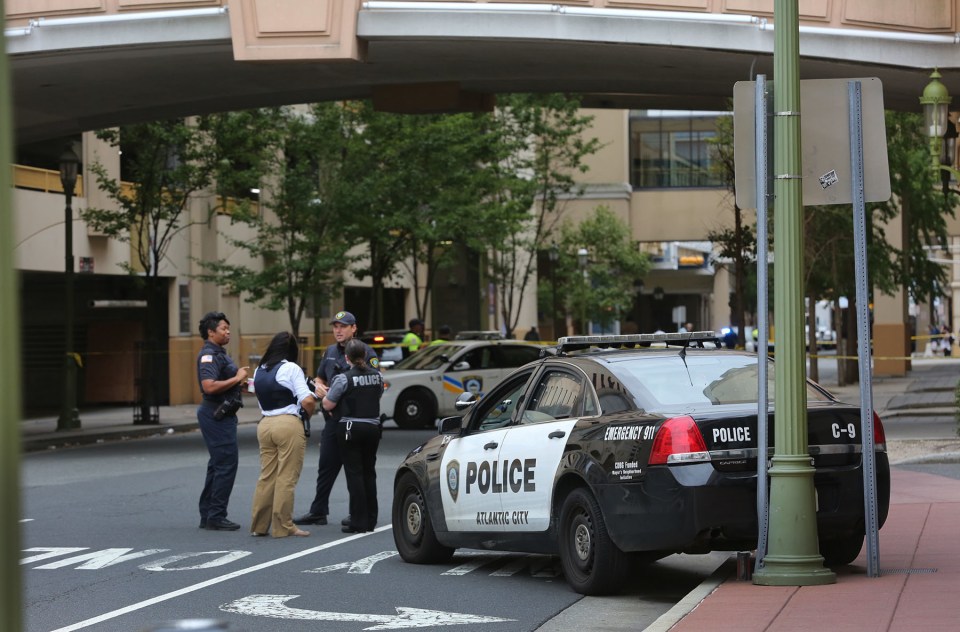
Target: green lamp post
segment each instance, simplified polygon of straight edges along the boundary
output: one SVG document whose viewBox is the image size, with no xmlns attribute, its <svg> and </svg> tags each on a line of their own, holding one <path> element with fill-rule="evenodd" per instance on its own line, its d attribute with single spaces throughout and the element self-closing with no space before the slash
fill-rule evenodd
<svg viewBox="0 0 960 632">
<path fill-rule="evenodd" d="M 947 131 L 949 121 L 948 116 L 949 105 L 952 99 L 946 87 L 940 80 L 941 76 L 936 68 L 930 75 L 931 80 L 924 89 L 919 101 L 923 107 L 924 117 L 924 130 L 929 140 L 931 158 L 934 169 L 938 170 L 942 167 L 941 155 L 944 145 L 944 135 Z"/>
<path fill-rule="evenodd" d="M 77 407 L 76 362 L 73 331 L 74 325 L 74 270 L 72 232 L 73 212 L 71 203 L 78 175 L 80 159 L 68 145 L 59 158 L 60 177 L 65 197 L 65 310 L 64 314 L 65 328 L 65 359 L 64 374 L 65 378 L 62 408 L 57 424 L 58 431 L 80 428 L 80 420 Z"/>
</svg>

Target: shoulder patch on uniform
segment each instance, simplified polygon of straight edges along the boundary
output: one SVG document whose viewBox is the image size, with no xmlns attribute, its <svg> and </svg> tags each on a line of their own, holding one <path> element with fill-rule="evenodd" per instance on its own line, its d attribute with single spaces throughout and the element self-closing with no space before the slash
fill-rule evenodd
<svg viewBox="0 0 960 632">
<path fill-rule="evenodd" d="M 200 361 L 202 363 L 212 363 L 214 358 L 214 356 L 210 354 L 206 354 L 201 356 Z"/>
<path fill-rule="evenodd" d="M 379 358 L 374 357 L 369 360 L 369 363 L 372 368 L 377 369 L 378 369 L 380 364 L 379 359 Z"/>
</svg>

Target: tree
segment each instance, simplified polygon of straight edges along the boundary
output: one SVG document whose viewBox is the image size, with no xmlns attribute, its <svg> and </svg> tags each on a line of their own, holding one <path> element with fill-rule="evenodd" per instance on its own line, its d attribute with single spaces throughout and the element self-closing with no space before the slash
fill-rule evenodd
<svg viewBox="0 0 960 632">
<path fill-rule="evenodd" d="M 493 176 L 491 192 L 478 209 L 478 224 L 484 227 L 484 234 L 477 236 L 487 254 L 487 275 L 496 285 L 500 313 L 507 335 L 511 336 L 518 323 L 527 288 L 534 275 L 537 252 L 544 249 L 562 218 L 566 199 L 581 194 L 574 175 L 587 171 L 585 159 L 601 147 L 597 138 L 585 138 L 584 134 L 593 118 L 579 112 L 579 99 L 561 94 L 534 95 L 518 94 L 500 98 L 500 105 L 493 115 L 489 131 L 495 149 L 494 160 L 487 165 Z"/>
<path fill-rule="evenodd" d="M 596 208 L 592 216 L 575 225 L 565 222 L 560 228 L 558 267 L 558 276 L 563 280 L 557 290 L 565 299 L 565 307 L 572 316 L 580 321 L 580 331 L 586 335 L 586 321 L 595 321 L 605 328 L 615 321 L 619 321 L 623 312 L 631 306 L 635 293 L 634 281 L 648 273 L 651 264 L 648 255 L 640 252 L 632 240 L 629 227 L 604 205 Z M 581 248 L 587 248 L 588 262 L 582 268 L 578 255 Z"/>
<path fill-rule="evenodd" d="M 261 208 L 241 204 L 232 213 L 231 220 L 252 226 L 258 238 L 252 240 L 225 237 L 228 242 L 263 264 L 258 269 L 224 260 L 200 262 L 209 272 L 199 278 L 218 283 L 264 309 L 286 311 L 292 333 L 298 337 L 301 321 L 308 305 L 328 301 L 342 282 L 341 272 L 347 262 L 347 252 L 356 242 L 343 232 L 341 219 L 345 214 L 340 177 L 346 144 L 353 131 L 343 107 L 339 104 L 328 103 L 312 106 L 305 112 L 295 108 L 262 111 L 254 119 L 247 113 L 229 113 L 208 117 L 207 124 L 220 148 L 229 147 L 231 139 L 255 136 L 264 150 L 255 157 L 260 168 Z M 262 128 L 270 131 L 266 135 L 254 134 Z"/>
<path fill-rule="evenodd" d="M 167 252 L 178 233 L 189 225 L 185 215 L 190 197 L 210 185 L 213 169 L 203 134 L 196 127 L 181 120 L 167 120 L 99 131 L 96 135 L 118 149 L 123 146 L 123 178 L 134 184 L 128 191 L 119 179 L 111 178 L 102 164 L 96 161 L 90 168 L 100 186 L 116 204 L 115 208 L 89 208 L 82 212 L 83 219 L 94 229 L 114 239 L 131 244 L 136 261 L 124 267 L 130 274 L 141 274 L 148 302 L 139 388 L 138 423 L 158 423 L 151 410 L 159 404 L 157 384 L 161 374 L 161 364 L 166 355 L 160 351 L 166 339 L 161 308 L 165 290 L 160 274 Z"/>
<path fill-rule="evenodd" d="M 733 201 L 734 223 L 732 227 L 724 227 L 708 232 L 708 239 L 717 246 L 713 259 L 714 265 L 732 268 L 732 276 L 734 280 L 731 309 L 734 324 L 738 329 L 737 346 L 743 348 L 747 338 L 745 314 L 747 301 L 752 297 L 751 305 L 756 303 L 756 292 L 747 291 L 748 269 L 756 264 L 757 245 L 753 227 L 744 222 L 743 212 L 736 202 L 733 121 L 733 116 L 721 116 L 717 118 L 716 135 L 712 138 L 715 159 L 712 165 L 729 191 Z"/>
<path fill-rule="evenodd" d="M 348 179 L 354 230 L 368 246 L 368 254 L 353 271 L 360 278 L 370 277 L 373 290 L 371 313 L 367 322 L 382 328 L 383 320 L 381 292 L 385 282 L 405 268 L 412 283 L 417 317 L 423 318 L 429 303 L 433 281 L 438 270 L 451 263 L 452 244 L 468 245 L 473 232 L 483 230 L 483 224 L 474 221 L 476 207 L 485 194 L 483 183 L 488 177 L 482 166 L 488 144 L 483 117 L 468 114 L 448 115 L 398 115 L 374 111 L 370 103 L 356 103 L 354 107 L 359 132 L 349 150 L 349 170 L 343 176 Z M 471 223 L 471 231 L 463 231 L 466 221 Z M 426 279 L 422 288 L 418 283 L 422 275 Z"/>
</svg>

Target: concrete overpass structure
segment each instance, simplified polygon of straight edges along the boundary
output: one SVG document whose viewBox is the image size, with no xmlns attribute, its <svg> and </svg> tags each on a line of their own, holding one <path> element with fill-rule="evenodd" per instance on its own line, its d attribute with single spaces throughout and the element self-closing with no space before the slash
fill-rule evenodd
<svg viewBox="0 0 960 632">
<path fill-rule="evenodd" d="M 773 79 L 773 0 L 571 0 L 564 2 L 479 1 L 475 2 L 360 2 L 356 0 L 5 0 L 6 41 L 13 81 L 14 123 L 17 144 L 56 139 L 121 124 L 262 106 L 369 97 L 381 109 L 400 112 L 446 112 L 489 108 L 496 93 L 569 91 L 583 94 L 609 144 L 588 176 L 589 193 L 581 208 L 603 201 L 629 222 L 637 241 L 702 240 L 725 203 L 723 189 L 676 191 L 631 188 L 628 109 L 725 110 L 735 83 L 762 73 Z M 918 100 L 932 67 L 939 67 L 947 86 L 960 92 L 960 0 L 882 0 L 801 0 L 801 79 L 877 76 L 882 80 L 886 107 L 919 112 Z M 62 230 L 47 218 L 62 213 L 62 199 L 53 188 L 47 192 L 16 190 L 18 267 L 30 271 L 62 272 Z M 171 401 L 182 401 L 193 389 L 190 331 L 172 323 L 197 321 L 203 302 L 237 315 L 245 310 L 237 297 L 224 297 L 179 272 L 170 271 L 170 356 L 187 358 L 178 370 L 179 387 L 171 376 Z M 877 355 L 902 356 L 906 347 L 905 298 L 901 295 L 878 299 L 875 324 L 884 335 Z M 86 234 L 76 246 L 76 254 L 96 261 L 97 274 L 120 274 L 116 263 L 128 254 L 101 236 Z M 241 316 L 239 358 L 258 351 L 252 335 L 277 331 L 278 324 L 259 315 Z M 192 247 L 215 248 L 217 224 L 176 247 L 184 262 L 197 254 Z M 691 276 L 681 292 L 697 292 L 722 306 L 726 287 L 696 286 L 701 280 Z M 87 182 L 88 190 L 76 208 L 105 202 Z M 185 284 L 193 301 L 185 314 L 176 310 Z M 90 134 L 84 134 L 84 163 L 95 156 Z M 707 325 L 717 326 L 719 308 L 703 309 L 714 312 Z M 960 330 L 960 307 L 954 310 L 954 331 Z M 890 371 L 904 372 L 909 363 L 900 360 Z M 960 260 L 955 253 L 955 277 L 960 279 Z M 960 283 L 955 282 L 954 301 L 960 300 Z"/>
<path fill-rule="evenodd" d="M 15 124 L 19 143 L 130 122 L 268 105 L 371 97 L 386 109 L 413 111 L 469 109 L 483 104 L 483 95 L 510 92 L 568 91 L 585 94 L 587 107 L 724 110 L 734 82 L 763 73 L 772 78 L 773 0 L 569 0 L 565 2 L 434 2 L 364 2 L 350 0 L 6 0 L 6 34 L 14 84 Z M 878 76 L 883 82 L 886 107 L 914 110 L 931 68 L 939 66 L 948 86 L 960 81 L 960 53 L 958 0 L 917 0 L 911 3 L 869 0 L 800 0 L 802 79 Z"/>
</svg>

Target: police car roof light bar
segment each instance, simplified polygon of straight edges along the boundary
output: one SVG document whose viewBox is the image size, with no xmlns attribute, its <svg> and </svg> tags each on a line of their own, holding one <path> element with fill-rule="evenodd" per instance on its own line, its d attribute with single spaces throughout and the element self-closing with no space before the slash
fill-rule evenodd
<svg viewBox="0 0 960 632">
<path fill-rule="evenodd" d="M 692 345 L 703 348 L 705 342 L 712 342 L 719 348 L 720 342 L 714 331 L 657 333 L 641 334 L 564 336 L 558 339 L 557 353 L 562 353 L 594 347 L 606 348 L 635 347 L 648 347 L 655 343 L 661 343 L 666 346 L 678 346 L 687 347 Z"/>
</svg>

